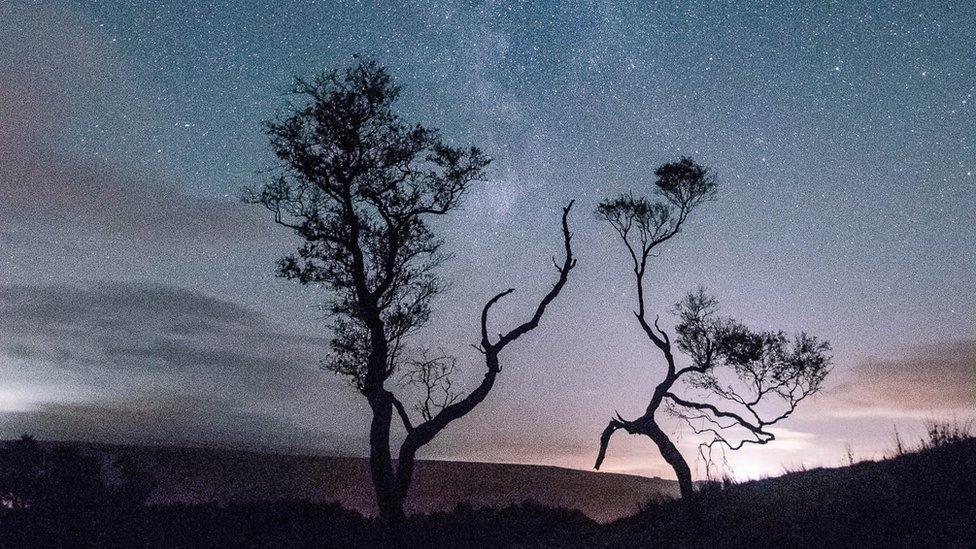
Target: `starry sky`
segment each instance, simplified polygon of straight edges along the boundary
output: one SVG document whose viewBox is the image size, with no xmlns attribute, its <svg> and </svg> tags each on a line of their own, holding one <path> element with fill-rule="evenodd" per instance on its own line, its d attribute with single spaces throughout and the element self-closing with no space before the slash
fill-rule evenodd
<svg viewBox="0 0 976 549">
<path fill-rule="evenodd" d="M 423 457 L 550 464 L 587 469 L 595 456 L 597 436 L 613 411 L 638 416 L 662 371 L 659 357 L 632 319 L 633 290 L 623 250 L 591 212 L 602 198 L 621 191 L 649 192 L 657 165 L 687 154 L 716 171 L 722 189 L 718 201 L 704 206 L 651 267 L 649 304 L 668 326 L 670 305 L 699 284 L 719 296 L 724 311 L 757 328 L 812 332 L 834 343 L 835 368 L 825 393 L 779 427 L 777 442 L 730 457 L 729 466 L 738 478 L 780 473 L 786 467 L 842 464 L 848 446 L 861 459 L 893 449 L 895 428 L 907 439 L 920 436 L 927 420 L 976 416 L 976 5 L 969 2 L 809 2 L 797 7 L 768 2 L 127 2 L 15 1 L 0 5 L 0 434 L 9 438 L 27 430 L 45 438 L 227 446 L 364 456 L 367 407 L 345 383 L 317 366 L 329 341 L 320 307 L 324 293 L 273 277 L 273 263 L 295 243 L 258 210 L 237 201 L 240 188 L 264 182 L 274 161 L 259 124 L 282 107 L 290 78 L 348 64 L 357 52 L 386 64 L 404 90 L 398 107 L 405 118 L 439 128 L 453 142 L 478 144 L 495 159 L 488 181 L 474 189 L 461 212 L 436 224 L 454 258 L 443 269 L 452 287 L 438 299 L 425 342 L 459 356 L 462 384 L 472 387 L 484 370 L 470 344 L 477 342 L 477 317 L 484 299 L 509 286 L 521 290 L 495 317 L 500 328 L 518 321 L 553 278 L 550 256 L 559 251 L 558 209 L 573 198 L 578 268 L 540 328 L 504 352 L 505 368 L 489 400 L 427 447 Z M 615 438 L 605 469 L 661 476 L 672 475 L 647 439 Z M 682 449 L 693 457 L 694 444 L 674 422 Z"/>
</svg>

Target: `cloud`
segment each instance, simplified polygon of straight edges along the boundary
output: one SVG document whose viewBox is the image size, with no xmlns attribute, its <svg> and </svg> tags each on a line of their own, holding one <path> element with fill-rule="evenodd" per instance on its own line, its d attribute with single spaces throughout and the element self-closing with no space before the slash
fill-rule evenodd
<svg viewBox="0 0 976 549">
<path fill-rule="evenodd" d="M 77 125 L 92 119 L 129 119 L 146 121 L 150 113 L 121 112 L 119 116 L 105 116 L 105 109 L 120 109 L 115 103 L 123 101 L 128 105 L 140 95 L 133 82 L 133 71 L 105 45 L 107 41 L 83 21 L 73 21 L 65 14 L 55 15 L 38 10 L 22 13 L 15 10 L 1 16 L 0 32 L 0 120 L 0 232 L 77 231 L 103 236 L 122 237 L 140 242 L 164 242 L 207 241 L 216 238 L 244 238 L 267 232 L 260 213 L 239 203 L 235 197 L 190 196 L 166 178 L 148 174 L 138 158 L 101 159 L 79 153 Z"/>
<path fill-rule="evenodd" d="M 147 397 L 115 402 L 49 403 L 32 410 L 0 414 L 0 431 L 8 435 L 15 435 L 22 432 L 41 434 L 45 439 L 121 442 L 137 444 L 168 444 L 222 446 L 266 450 L 289 448 L 308 448 L 309 441 L 316 441 L 320 447 L 341 449 L 342 441 L 275 417 L 236 407 L 219 398 L 181 397 Z"/>
<path fill-rule="evenodd" d="M 255 212 L 232 198 L 193 197 L 178 191 L 174 186 L 155 181 L 123 166 L 83 161 L 56 150 L 36 148 L 28 152 L 0 146 L 0 155 L 4 160 L 0 165 L 0 217 L 3 221 L 2 229 L 53 230 L 65 233 L 79 229 L 88 233 L 154 243 L 174 243 L 230 238 L 246 239 L 265 232 Z M 0 103 L 7 100 L 0 92 Z"/>
<path fill-rule="evenodd" d="M 8 435 L 17 430 L 31 430 L 42 436 L 166 442 L 269 444 L 330 444 L 356 420 L 351 391 L 344 391 L 339 380 L 322 372 L 317 363 L 327 350 L 325 339 L 282 332 L 255 311 L 189 290 L 158 284 L 100 282 L 81 285 L 0 286 L 0 376 L 7 391 L 0 396 L 0 425 Z"/>
<path fill-rule="evenodd" d="M 301 362 L 310 360 L 311 347 L 324 347 L 325 341 L 278 333 L 255 311 L 189 290 L 159 284 L 95 282 L 82 285 L 0 286 L 0 328 L 7 353 L 15 358 L 57 361 L 62 368 L 80 368 L 97 367 L 103 369 L 147 368 L 175 372 L 206 365 L 211 369 L 244 368 L 259 366 L 297 367 Z"/>
<path fill-rule="evenodd" d="M 976 408 L 976 340 L 963 340 L 917 347 L 901 357 L 871 359 L 857 367 L 852 378 L 837 389 L 831 398 L 834 415 L 881 415 L 922 417 L 953 411 L 971 411 Z"/>
</svg>

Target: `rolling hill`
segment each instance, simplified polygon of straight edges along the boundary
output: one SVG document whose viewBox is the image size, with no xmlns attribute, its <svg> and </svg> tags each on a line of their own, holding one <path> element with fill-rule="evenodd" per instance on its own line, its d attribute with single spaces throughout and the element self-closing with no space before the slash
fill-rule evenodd
<svg viewBox="0 0 976 549">
<path fill-rule="evenodd" d="M 358 458 L 274 454 L 205 448 L 130 446 L 76 443 L 105 456 L 129 456 L 136 459 L 157 483 L 148 503 L 236 503 L 262 501 L 305 500 L 312 502 L 336 502 L 349 509 L 371 516 L 375 511 L 366 459 Z M 581 511 L 593 520 L 605 522 L 634 514 L 646 500 L 678 496 L 676 481 L 629 475 L 591 472 L 547 466 L 445 461 L 419 461 L 407 503 L 407 513 L 450 511 L 463 502 L 479 507 L 501 507 L 530 500 L 549 506 Z"/>
<path fill-rule="evenodd" d="M 203 449 L 83 445 L 82 450 L 106 456 L 133 456 L 152 468 L 159 484 L 152 498 L 158 505 L 145 506 L 107 497 L 93 485 L 77 482 L 44 484 L 64 499 L 42 499 L 39 507 L 16 508 L 0 505 L 0 547 L 440 547 L 922 547 L 973 547 L 976 531 L 976 440 L 962 436 L 925 442 L 920 447 L 877 462 L 860 462 L 846 467 L 813 469 L 740 484 L 703 483 L 692 500 L 661 500 L 623 518 L 600 524 L 584 514 L 585 510 L 603 519 L 626 508 L 627 497 L 636 505 L 640 491 L 663 481 L 542 467 L 440 462 L 424 462 L 420 488 L 409 503 L 415 512 L 452 508 L 455 501 L 472 500 L 473 506 L 459 506 L 450 511 L 412 514 L 390 538 L 390 532 L 354 509 L 370 510 L 364 460 L 266 454 Z M 80 470 L 65 466 L 61 473 L 75 474 Z M 548 500 L 540 503 L 514 503 L 525 499 Z M 54 475 L 53 480 L 76 477 Z"/>
</svg>

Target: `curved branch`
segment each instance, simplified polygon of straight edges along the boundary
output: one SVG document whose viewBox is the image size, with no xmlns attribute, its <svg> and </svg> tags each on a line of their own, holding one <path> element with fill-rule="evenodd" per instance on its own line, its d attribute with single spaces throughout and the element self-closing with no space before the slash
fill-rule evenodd
<svg viewBox="0 0 976 549">
<path fill-rule="evenodd" d="M 700 410 L 708 411 L 715 416 L 734 420 L 741 426 L 755 433 L 764 433 L 763 429 L 766 425 L 762 423 L 755 425 L 746 420 L 739 415 L 732 412 L 724 411 L 709 403 L 701 403 L 685 400 L 677 396 L 670 392 L 666 392 L 664 396 L 668 398 L 673 402 L 684 407 Z"/>
<path fill-rule="evenodd" d="M 482 338 L 481 349 L 486 350 L 492 346 L 489 338 L 487 324 L 489 311 L 494 304 L 504 297 L 516 291 L 514 288 L 510 288 L 496 295 L 487 302 L 483 308 L 481 316 L 481 328 Z"/>
<path fill-rule="evenodd" d="M 601 434 L 600 439 L 600 445 L 598 455 L 593 469 L 599 470 L 605 458 L 608 445 L 613 434 L 619 429 L 623 427 L 623 425 L 615 419 L 611 419 L 608 425 Z"/>
<path fill-rule="evenodd" d="M 637 432 L 634 423 L 624 420 L 618 412 L 615 418 L 611 419 L 608 425 L 601 434 L 600 439 L 600 446 L 594 469 L 599 470 L 605 458 L 607 450 L 611 437 L 617 430 L 622 429 L 626 430 L 630 434 Z"/>
<path fill-rule="evenodd" d="M 668 335 L 664 330 L 659 327 L 659 315 L 656 315 L 654 323 L 654 327 L 659 333 L 667 347 L 670 348 L 670 339 Z"/>
<path fill-rule="evenodd" d="M 569 273 L 576 264 L 571 247 L 572 234 L 569 229 L 568 217 L 573 201 L 563 209 L 562 222 L 562 230 L 566 255 L 562 266 L 559 270 L 559 278 L 552 288 L 542 299 L 531 320 L 504 335 L 494 344 L 489 341 L 487 322 L 490 308 L 503 297 L 515 291 L 510 288 L 496 295 L 488 301 L 482 310 L 481 318 L 482 346 L 481 350 L 485 356 L 487 370 L 481 383 L 465 397 L 455 401 L 444 407 L 432 417 L 415 427 L 408 435 L 401 449 L 401 455 L 411 456 L 418 449 L 429 442 L 451 422 L 464 416 L 485 399 L 492 388 L 500 368 L 498 358 L 499 353 L 506 345 L 537 326 L 549 303 L 553 301 L 565 284 Z"/>
<path fill-rule="evenodd" d="M 561 220 L 565 255 L 562 266 L 558 267 L 559 277 L 557 281 L 550 290 L 541 300 L 530 320 L 518 326 L 500 337 L 499 341 L 492 346 L 500 350 L 526 333 L 536 328 L 541 320 L 548 306 L 556 297 L 567 282 L 569 273 L 576 265 L 571 246 L 573 235 L 569 228 L 568 221 L 568 216 L 575 201 L 571 201 L 564 209 Z M 483 343 L 487 343 L 487 335 L 486 318 L 488 306 L 486 306 L 482 319 L 482 329 Z M 498 295 L 494 301 L 513 291 L 513 289 Z"/>
</svg>

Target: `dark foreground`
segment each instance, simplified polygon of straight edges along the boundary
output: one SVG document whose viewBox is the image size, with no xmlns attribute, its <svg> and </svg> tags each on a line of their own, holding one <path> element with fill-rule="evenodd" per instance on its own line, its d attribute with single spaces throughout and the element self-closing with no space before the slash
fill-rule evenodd
<svg viewBox="0 0 976 549">
<path fill-rule="evenodd" d="M 668 501 L 653 504 L 634 516 L 601 526 L 581 513 L 528 503 L 501 509 L 473 509 L 461 506 L 454 511 L 412 517 L 397 537 L 397 545 L 408 547 L 510 547 L 515 546 L 576 547 L 754 547 L 758 546 L 883 547 L 976 547 L 976 440 L 950 441 L 880 462 L 867 462 L 836 469 L 816 469 L 738 485 L 705 487 L 695 503 Z M 92 484 L 95 496 L 79 496 L 73 488 L 71 506 L 50 498 L 26 509 L 0 510 L 0 543 L 5 547 L 86 547 L 364 547 L 385 545 L 368 518 L 338 506 L 297 502 L 148 506 L 135 504 L 140 490 L 100 490 Z M 79 479 L 58 479 L 62 488 Z"/>
</svg>

